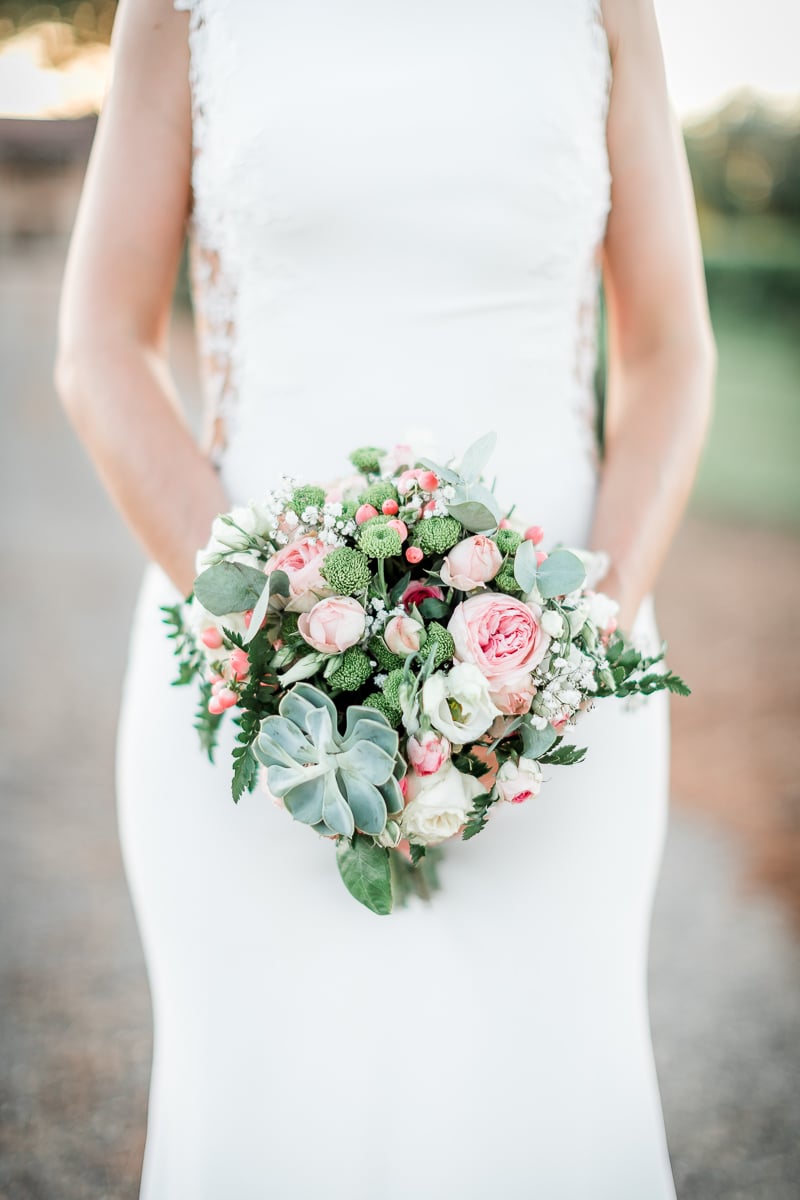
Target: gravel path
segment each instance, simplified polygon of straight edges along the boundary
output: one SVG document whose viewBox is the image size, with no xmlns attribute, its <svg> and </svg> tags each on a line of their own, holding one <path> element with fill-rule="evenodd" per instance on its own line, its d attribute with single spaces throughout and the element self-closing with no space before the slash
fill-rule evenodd
<svg viewBox="0 0 800 1200">
<path fill-rule="evenodd" d="M 94 479 L 53 398 L 50 377 L 62 247 L 37 242 L 8 258 L 0 286 L 0 344 L 5 400 L 0 415 L 2 558 L 0 597 L 8 673 L 0 697 L 0 766 L 4 809 L 0 829 L 0 876 L 4 919 L 0 928 L 0 1200 L 134 1200 L 143 1141 L 150 1044 L 148 999 L 139 946 L 121 871 L 113 799 L 113 738 L 126 635 L 142 561 Z M 787 537 L 766 534 L 757 544 L 758 569 L 770 573 L 778 614 L 771 633 L 757 628 L 758 612 L 722 599 L 722 581 L 742 544 L 740 532 L 693 519 L 676 543 L 658 611 L 672 637 L 674 662 L 696 685 L 696 699 L 675 711 L 674 809 L 654 920 L 651 977 L 652 1017 L 670 1145 L 681 1200 L 796 1200 L 800 1175 L 800 956 L 793 923 L 798 915 L 796 762 L 784 708 L 795 700 L 782 679 L 798 667 L 797 652 L 787 660 L 783 639 L 796 610 L 797 546 Z M 741 661 L 766 663 L 767 674 L 747 691 L 718 666 L 721 656 L 747 680 Z M 191 338 L 182 324 L 175 337 L 177 375 L 190 388 Z M 685 599 L 687 580 L 701 599 L 693 616 Z"/>
</svg>

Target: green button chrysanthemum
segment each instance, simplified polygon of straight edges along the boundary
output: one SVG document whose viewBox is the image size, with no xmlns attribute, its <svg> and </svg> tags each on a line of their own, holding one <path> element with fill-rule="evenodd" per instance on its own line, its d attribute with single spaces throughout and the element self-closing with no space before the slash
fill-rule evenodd
<svg viewBox="0 0 800 1200">
<path fill-rule="evenodd" d="M 358 471 L 363 474 L 374 474 L 378 472 L 380 468 L 380 460 L 386 452 L 376 447 L 363 447 L 354 451 L 350 456 L 350 461 L 356 469 Z"/>
<path fill-rule="evenodd" d="M 389 526 L 370 522 L 361 527 L 359 535 L 359 545 L 364 554 L 372 558 L 381 559 L 400 555 L 402 548 L 401 540 L 397 531 Z"/>
<path fill-rule="evenodd" d="M 436 646 L 433 664 L 435 668 L 439 668 L 443 663 L 453 658 L 455 651 L 455 643 L 447 629 L 437 622 L 432 622 L 426 626 L 427 639 L 424 647 L 426 654 L 430 652 L 432 646 Z"/>
<path fill-rule="evenodd" d="M 415 528 L 414 542 L 426 555 L 443 555 L 457 543 L 462 538 L 462 526 L 456 518 L 449 516 L 442 517 L 431 517 L 421 520 Z"/>
<path fill-rule="evenodd" d="M 516 531 L 511 529 L 498 529 L 493 538 L 498 548 L 504 555 L 514 553 L 521 543 L 522 539 L 522 535 Z"/>
<path fill-rule="evenodd" d="M 308 485 L 296 488 L 288 505 L 299 517 L 309 506 L 319 509 L 325 504 L 325 491 L 320 487 Z"/>
<path fill-rule="evenodd" d="M 367 556 L 362 552 L 346 545 L 335 549 L 326 555 L 320 565 L 320 572 L 332 589 L 342 595 L 352 595 L 366 588 L 370 582 L 372 575 Z"/>
<path fill-rule="evenodd" d="M 372 505 L 379 511 L 386 500 L 398 500 L 398 494 L 394 485 L 387 480 L 379 480 L 368 487 L 359 497 L 360 503 Z"/>
<path fill-rule="evenodd" d="M 392 706 L 383 694 L 375 692 L 367 696 L 363 702 L 363 706 L 374 709 L 383 714 L 393 729 L 399 726 L 401 718 L 401 710 Z"/>
<path fill-rule="evenodd" d="M 372 673 L 370 661 L 364 651 L 357 647 L 352 647 L 344 651 L 340 665 L 329 676 L 328 681 L 331 687 L 345 691 L 356 691 L 368 681 Z"/>
<path fill-rule="evenodd" d="M 370 640 L 368 644 L 368 649 L 382 669 L 386 671 L 390 671 L 398 667 L 402 667 L 405 659 L 389 650 L 383 638 L 379 635 L 375 635 Z"/>
<path fill-rule="evenodd" d="M 517 581 L 512 566 L 508 563 L 495 578 L 493 582 L 494 586 L 500 591 L 510 595 L 520 595 L 522 590 Z"/>
</svg>

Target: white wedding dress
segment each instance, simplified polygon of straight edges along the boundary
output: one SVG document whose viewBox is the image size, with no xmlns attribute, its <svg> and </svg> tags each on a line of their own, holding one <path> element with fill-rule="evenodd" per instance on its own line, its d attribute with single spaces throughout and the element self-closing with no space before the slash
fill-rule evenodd
<svg viewBox="0 0 800 1200">
<path fill-rule="evenodd" d="M 553 769 L 537 800 L 498 808 L 480 837 L 446 846 L 439 893 L 381 919 L 356 903 L 340 883 L 331 844 L 294 823 L 261 792 L 231 802 L 226 740 L 212 766 L 201 753 L 192 725 L 195 695 L 169 685 L 176 669 L 158 607 L 177 599 L 162 571 L 149 567 L 135 618 L 120 727 L 118 783 L 122 846 L 149 970 L 155 1018 L 155 1047 L 142 1197 L 152 1200 L 663 1200 L 674 1197 L 650 1041 L 646 993 L 647 929 L 666 820 L 669 715 L 663 693 L 634 709 L 609 700 L 582 719 L 576 740 L 590 749 L 582 766 Z M 488 429 L 500 434 L 493 463 L 502 496 L 546 530 L 547 543 L 586 544 L 599 470 L 593 393 L 598 255 L 611 196 L 605 129 L 610 79 L 608 44 L 593 0 L 178 0 L 191 42 L 195 140 L 193 234 L 195 296 L 213 448 L 232 501 L 257 497 L 285 472 L 320 482 L 347 471 L 347 452 L 361 444 L 391 445 L 415 429 L 429 431 L 441 454 L 458 453 Z M 637 635 L 658 637 L 649 596 L 636 619 Z"/>
</svg>

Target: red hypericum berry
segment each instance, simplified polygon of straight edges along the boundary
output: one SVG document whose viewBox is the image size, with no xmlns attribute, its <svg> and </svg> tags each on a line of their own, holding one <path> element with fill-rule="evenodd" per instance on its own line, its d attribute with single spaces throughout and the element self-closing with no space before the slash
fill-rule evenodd
<svg viewBox="0 0 800 1200">
<path fill-rule="evenodd" d="M 236 648 L 231 652 L 230 659 L 231 668 L 235 676 L 239 680 L 243 679 L 248 675 L 250 665 L 247 653 L 242 648 Z"/>
<path fill-rule="evenodd" d="M 539 550 L 536 550 L 536 558 L 537 566 L 542 564 L 548 557 L 547 553 Z"/>
<path fill-rule="evenodd" d="M 208 711 L 213 715 L 220 715 L 224 712 L 225 707 L 221 702 L 218 695 L 213 695 L 208 702 Z"/>
<path fill-rule="evenodd" d="M 427 492 L 432 492 L 439 487 L 439 478 L 433 471 L 427 470 L 420 473 L 418 477 L 418 481 L 421 488 Z"/>
<path fill-rule="evenodd" d="M 238 703 L 238 695 L 232 688 L 223 688 L 216 694 L 215 698 L 224 710 Z"/>
<path fill-rule="evenodd" d="M 367 504 L 363 504 L 358 509 L 355 515 L 355 520 L 358 525 L 363 524 L 370 519 L 379 515 L 377 510 L 373 505 Z"/>
<path fill-rule="evenodd" d="M 405 550 L 405 556 L 408 562 L 412 564 L 417 564 L 423 560 L 423 552 L 419 547 L 411 546 Z"/>
<path fill-rule="evenodd" d="M 211 626 L 206 628 L 201 635 L 201 641 L 208 649 L 218 649 L 222 646 L 223 638 L 219 630 L 215 627 Z"/>
<path fill-rule="evenodd" d="M 389 498 L 382 503 L 381 510 L 384 515 L 395 516 L 399 510 L 399 506 L 397 501 L 391 498 Z"/>
<path fill-rule="evenodd" d="M 537 525 L 532 525 L 525 530 L 524 539 L 532 541 L 537 546 L 544 538 L 544 531 L 542 527 Z"/>
</svg>

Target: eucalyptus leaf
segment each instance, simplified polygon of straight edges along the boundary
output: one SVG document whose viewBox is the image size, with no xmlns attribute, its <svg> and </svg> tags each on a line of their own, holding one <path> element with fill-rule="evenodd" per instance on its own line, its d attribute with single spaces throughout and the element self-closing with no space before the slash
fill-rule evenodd
<svg viewBox="0 0 800 1200">
<path fill-rule="evenodd" d="M 419 610 L 422 616 L 427 620 L 433 620 L 449 614 L 450 610 L 450 606 L 445 602 L 434 597 L 426 597 L 419 606 Z"/>
<path fill-rule="evenodd" d="M 242 613 L 256 606 L 264 589 L 265 577 L 263 572 L 246 564 L 226 560 L 208 568 L 197 577 L 194 584 L 194 593 L 199 603 L 209 612 L 216 616 L 222 616 L 232 613 Z"/>
<path fill-rule="evenodd" d="M 538 729 L 529 722 L 524 722 L 519 729 L 523 742 L 523 755 L 527 758 L 537 759 L 548 751 L 557 739 L 558 735 L 549 723 L 544 729 Z"/>
<path fill-rule="evenodd" d="M 259 631 L 268 609 L 270 600 L 273 595 L 289 596 L 289 581 L 288 576 L 284 571 L 274 570 L 266 578 L 266 582 L 258 601 L 254 607 L 249 627 L 243 640 L 245 645 L 249 644 Z"/>
<path fill-rule="evenodd" d="M 467 481 L 477 480 L 494 452 L 497 440 L 497 435 L 494 431 L 483 436 L 470 446 L 463 456 L 460 465 L 460 474 Z"/>
<path fill-rule="evenodd" d="M 341 877 L 351 895 L 370 910 L 380 915 L 388 915 L 392 908 L 391 870 L 388 850 L 377 845 L 369 838 L 356 835 L 351 842 L 341 837 L 336 850 L 337 863 Z"/>
<path fill-rule="evenodd" d="M 537 586 L 542 597 L 546 599 L 567 594 L 582 586 L 586 577 L 586 570 L 580 559 L 570 551 L 563 549 L 558 549 L 551 552 L 539 567 L 536 578 Z"/>
<path fill-rule="evenodd" d="M 480 483 L 460 483 L 455 489 L 454 494 L 447 505 L 448 513 L 462 523 L 469 532 L 480 533 L 496 528 L 502 515 L 497 501 L 492 492 Z"/>
<path fill-rule="evenodd" d="M 516 552 L 514 560 L 514 575 L 517 582 L 524 593 L 530 592 L 537 579 L 537 567 L 535 546 L 531 540 L 525 539 L 520 544 Z"/>
<path fill-rule="evenodd" d="M 460 477 L 455 471 L 450 468 L 442 466 L 426 458 L 421 458 L 417 460 L 420 466 L 429 470 L 438 476 L 440 480 L 454 485 L 460 483 Z"/>
</svg>

